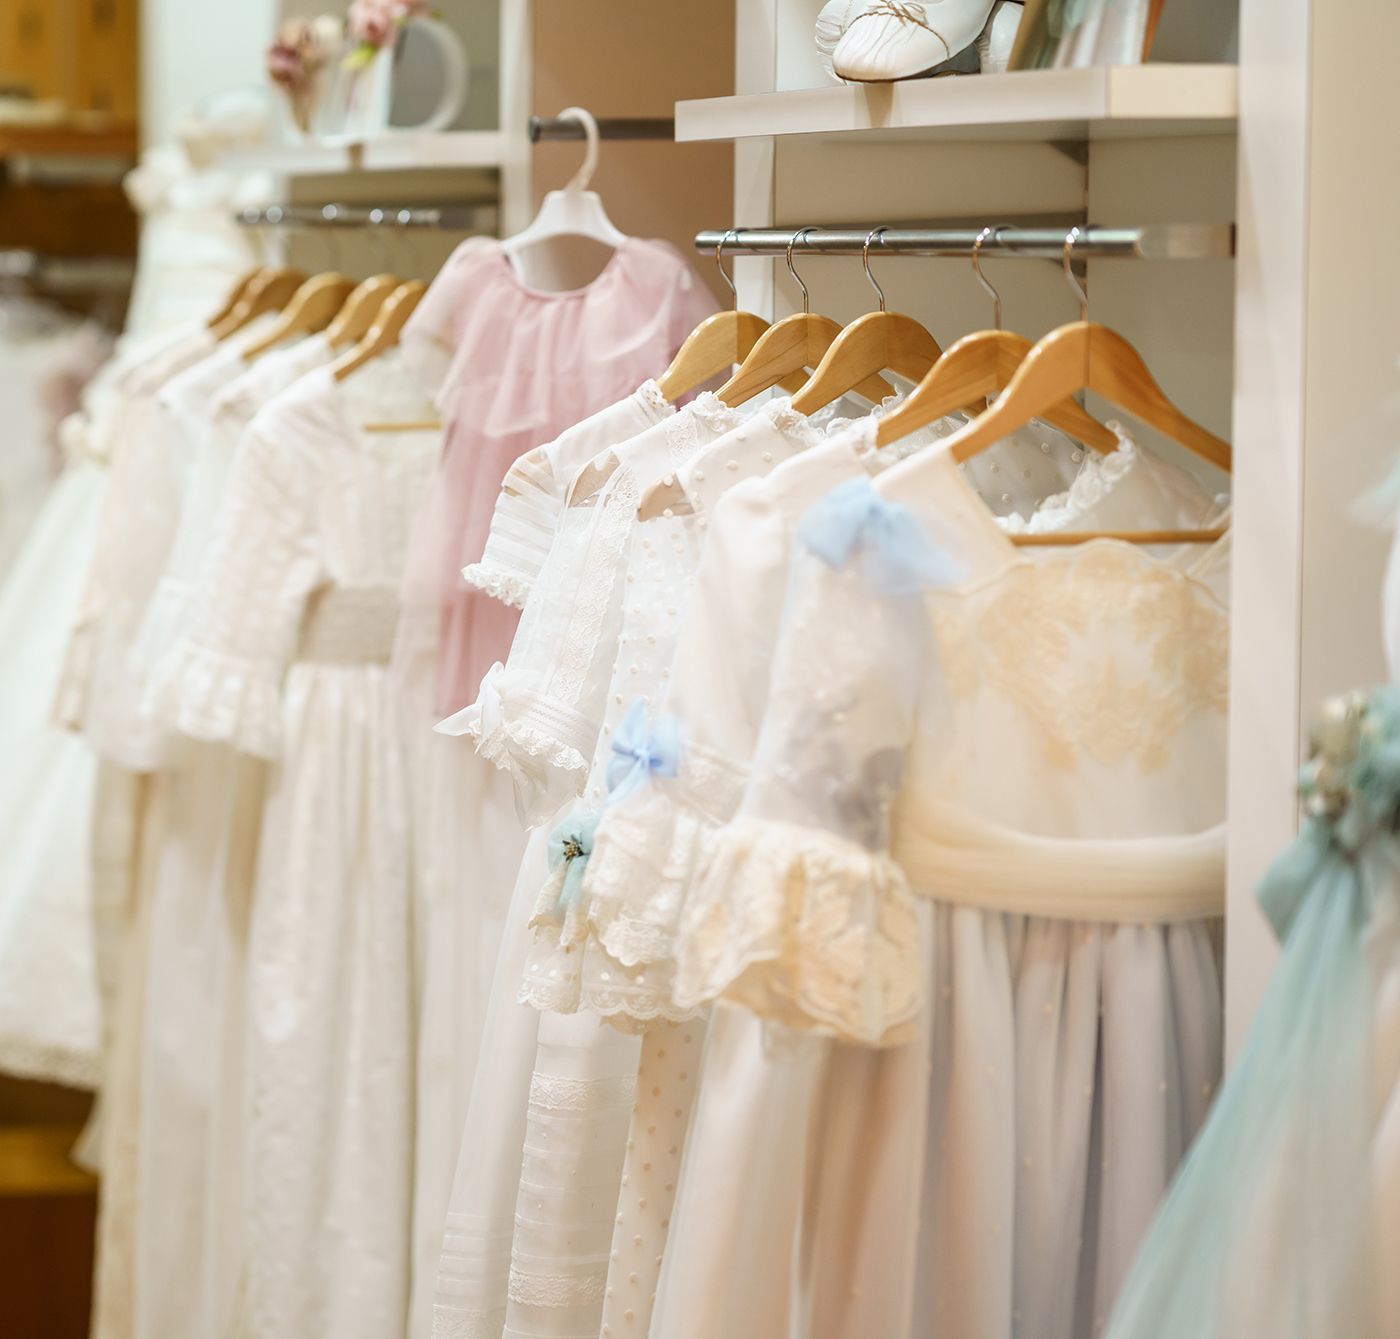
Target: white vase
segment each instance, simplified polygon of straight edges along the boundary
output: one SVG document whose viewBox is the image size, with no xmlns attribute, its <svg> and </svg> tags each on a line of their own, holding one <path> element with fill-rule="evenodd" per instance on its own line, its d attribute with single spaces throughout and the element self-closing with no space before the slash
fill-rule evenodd
<svg viewBox="0 0 1400 1339">
<path fill-rule="evenodd" d="M 457 34 L 445 24 L 429 17 L 412 20 L 412 31 L 427 38 L 441 69 L 441 94 L 429 113 L 411 125 L 392 125 L 391 116 L 394 101 L 395 81 L 403 40 L 403 33 L 395 43 L 378 51 L 367 64 L 355 69 L 339 68 L 323 105 L 317 129 L 319 139 L 331 143 L 361 142 L 401 130 L 434 131 L 451 126 L 461 108 L 468 90 L 467 55 Z"/>
</svg>

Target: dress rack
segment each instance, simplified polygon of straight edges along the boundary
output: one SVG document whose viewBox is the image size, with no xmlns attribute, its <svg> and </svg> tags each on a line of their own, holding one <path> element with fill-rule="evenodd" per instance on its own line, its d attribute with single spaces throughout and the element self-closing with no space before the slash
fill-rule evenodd
<svg viewBox="0 0 1400 1339">
<path fill-rule="evenodd" d="M 1064 255 L 1066 233 L 1072 222 L 1062 226 L 926 228 L 893 226 L 886 228 L 761 228 L 713 229 L 697 233 L 695 248 L 713 254 L 722 244 L 725 255 L 784 256 L 790 247 L 812 254 L 861 256 L 868 246 L 884 254 L 948 258 L 999 255 L 1060 261 Z M 1082 227 L 1073 249 L 1075 260 L 1112 257 L 1157 260 L 1228 259 L 1234 255 L 1234 224 L 1171 223 L 1128 227 Z"/>
<path fill-rule="evenodd" d="M 674 118 L 602 118 L 595 121 L 601 139 L 624 141 L 675 141 L 675 123 Z M 527 129 L 530 142 L 580 140 L 586 138 L 583 123 L 571 117 L 550 117 L 530 116 Z"/>
</svg>

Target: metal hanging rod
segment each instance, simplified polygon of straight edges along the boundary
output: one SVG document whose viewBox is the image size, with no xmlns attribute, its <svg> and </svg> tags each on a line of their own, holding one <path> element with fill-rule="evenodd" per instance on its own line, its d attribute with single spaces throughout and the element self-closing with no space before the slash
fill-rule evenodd
<svg viewBox="0 0 1400 1339">
<path fill-rule="evenodd" d="M 900 226 L 885 229 L 872 239 L 872 228 L 746 228 L 702 231 L 694 239 L 697 250 L 714 253 L 722 241 L 725 254 L 783 256 L 791 243 L 801 253 L 860 256 L 869 238 L 871 253 L 955 258 L 972 256 L 982 228 L 921 228 Z M 1227 258 L 1234 256 L 1234 226 L 1230 224 L 1196 224 L 1178 223 L 1123 227 L 1084 227 L 1072 250 L 1076 259 L 1105 258 L 1192 260 Z M 1058 260 L 1064 255 L 1066 236 L 1073 223 L 1060 227 L 1003 227 L 986 236 L 980 251 L 982 256 L 1001 255 Z"/>
<path fill-rule="evenodd" d="M 673 118 L 600 118 L 596 122 L 601 138 L 605 140 L 641 140 L 675 141 L 675 123 Z M 528 124 L 528 134 L 531 142 L 550 141 L 583 140 L 585 136 L 584 126 L 573 118 L 530 116 Z"/>
<path fill-rule="evenodd" d="M 328 204 L 319 206 L 277 205 L 244 208 L 234 215 L 235 221 L 245 227 L 296 228 L 392 228 L 473 232 L 488 230 L 494 224 L 494 209 L 490 207 L 468 206 L 359 207 L 340 204 Z"/>
</svg>

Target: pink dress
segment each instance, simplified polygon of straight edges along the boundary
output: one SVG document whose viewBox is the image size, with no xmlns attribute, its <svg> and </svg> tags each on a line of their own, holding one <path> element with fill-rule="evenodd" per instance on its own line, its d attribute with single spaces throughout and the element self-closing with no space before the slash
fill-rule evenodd
<svg viewBox="0 0 1400 1339">
<path fill-rule="evenodd" d="M 630 238 L 618 247 L 600 274 L 584 288 L 560 293 L 528 288 L 499 242 L 479 238 L 463 243 L 431 287 L 405 332 L 412 356 L 431 368 L 434 350 L 447 369 L 436 399 L 447 426 L 445 446 L 409 559 L 406 598 L 410 604 L 440 608 L 436 706 L 442 715 L 474 702 L 481 677 L 494 662 L 505 659 L 520 613 L 468 587 L 460 570 L 481 557 L 503 476 L 518 456 L 554 438 L 572 424 L 630 394 L 643 380 L 661 374 L 686 336 L 715 306 L 685 257 L 664 242 Z"/>
</svg>

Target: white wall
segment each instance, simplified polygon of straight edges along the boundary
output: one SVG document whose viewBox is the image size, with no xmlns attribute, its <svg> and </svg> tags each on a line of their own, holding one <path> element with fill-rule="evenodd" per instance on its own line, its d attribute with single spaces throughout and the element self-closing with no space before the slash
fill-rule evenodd
<svg viewBox="0 0 1400 1339">
<path fill-rule="evenodd" d="M 280 0 L 143 0 L 141 11 L 141 127 L 144 144 L 168 143 L 181 117 L 212 95 L 263 83 L 263 55 L 277 28 Z"/>
</svg>

